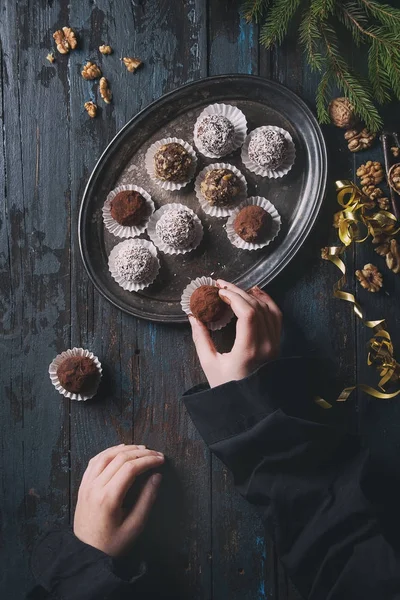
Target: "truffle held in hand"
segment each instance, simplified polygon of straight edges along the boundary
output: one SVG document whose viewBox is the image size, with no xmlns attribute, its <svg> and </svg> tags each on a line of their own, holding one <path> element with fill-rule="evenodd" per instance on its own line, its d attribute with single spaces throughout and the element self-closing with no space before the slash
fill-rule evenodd
<svg viewBox="0 0 400 600">
<path fill-rule="evenodd" d="M 219 287 L 208 285 L 202 285 L 193 292 L 190 298 L 190 306 L 193 316 L 204 323 L 209 323 L 219 321 L 223 316 L 227 308 L 227 306 L 219 295 Z"/>
<path fill-rule="evenodd" d="M 234 229 L 237 235 L 247 242 L 254 243 L 262 241 L 266 236 L 272 220 L 271 215 L 261 207 L 256 205 L 250 205 L 241 209 L 234 222 Z"/>
<path fill-rule="evenodd" d="M 139 192 L 132 190 L 125 190 L 118 193 L 113 199 L 110 204 L 110 210 L 112 218 L 120 224 L 124 226 L 135 226 L 140 224 L 146 218 L 147 208 L 146 201 Z"/>
<path fill-rule="evenodd" d="M 154 168 L 156 177 L 164 181 L 179 182 L 185 182 L 189 177 L 192 164 L 192 159 L 190 155 L 182 145 L 175 142 L 162 145 L 157 151 L 154 156 Z"/>
<path fill-rule="evenodd" d="M 240 179 L 229 169 L 222 168 L 220 169 L 213 169 L 207 172 L 204 179 L 201 183 L 200 190 L 211 206 L 231 206 L 235 198 L 240 192 Z"/>
<path fill-rule="evenodd" d="M 77 356 L 73 356 L 64 359 L 58 367 L 57 372 L 58 379 L 65 390 L 71 393 L 82 393 L 92 391 L 97 382 L 98 376 L 98 371 L 93 360 L 87 357 Z"/>
</svg>

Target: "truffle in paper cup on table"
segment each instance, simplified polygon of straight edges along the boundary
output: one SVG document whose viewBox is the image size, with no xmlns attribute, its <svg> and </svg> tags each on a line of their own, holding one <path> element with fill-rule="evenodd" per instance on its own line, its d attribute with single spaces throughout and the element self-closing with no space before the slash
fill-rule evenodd
<svg viewBox="0 0 400 600">
<path fill-rule="evenodd" d="M 85 401 L 93 397 L 96 393 L 101 379 L 102 371 L 101 364 L 96 356 L 91 352 L 82 348 L 74 348 L 65 351 L 55 357 L 49 367 L 49 373 L 52 383 L 60 394 L 70 399 L 78 401 Z"/>
</svg>

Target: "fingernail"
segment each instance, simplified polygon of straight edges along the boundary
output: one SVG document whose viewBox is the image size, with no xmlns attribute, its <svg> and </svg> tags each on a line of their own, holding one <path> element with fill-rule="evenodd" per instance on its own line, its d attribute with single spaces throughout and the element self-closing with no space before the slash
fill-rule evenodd
<svg viewBox="0 0 400 600">
<path fill-rule="evenodd" d="M 160 457 L 164 458 L 164 454 L 160 452 L 157 452 L 158 457 Z"/>
<path fill-rule="evenodd" d="M 151 482 L 154 486 L 158 486 L 160 483 L 162 479 L 162 475 L 159 473 L 155 473 L 155 474 L 151 476 L 150 480 Z"/>
</svg>

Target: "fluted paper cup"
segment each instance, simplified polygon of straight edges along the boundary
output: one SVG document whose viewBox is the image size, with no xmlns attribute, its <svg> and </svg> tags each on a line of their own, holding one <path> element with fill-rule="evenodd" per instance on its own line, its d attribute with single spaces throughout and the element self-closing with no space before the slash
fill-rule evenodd
<svg viewBox="0 0 400 600">
<path fill-rule="evenodd" d="M 183 311 L 188 315 L 192 314 L 190 307 L 190 299 L 193 292 L 198 288 L 204 285 L 217 286 L 216 281 L 209 277 L 205 277 L 203 276 L 191 281 L 188 286 L 184 290 L 181 299 L 181 306 Z M 213 331 L 219 330 L 226 326 L 233 318 L 234 314 L 229 305 L 226 305 L 226 310 L 222 318 L 218 321 L 206 323 L 206 326 Z"/>
<path fill-rule="evenodd" d="M 139 186 L 133 185 L 120 185 L 109 193 L 102 209 L 104 225 L 114 235 L 121 238 L 130 238 L 138 236 L 146 230 L 149 219 L 155 209 L 154 203 L 150 195 L 144 189 Z M 142 195 L 146 201 L 146 217 L 140 225 L 134 226 L 124 226 L 117 222 L 111 215 L 111 202 L 119 193 L 124 191 L 136 191 Z"/>
<path fill-rule="evenodd" d="M 240 109 L 232 105 L 215 103 L 207 107 L 202 111 L 197 120 L 194 129 L 194 143 L 201 154 L 210 158 L 220 158 L 225 155 L 229 154 L 244 144 L 247 133 L 247 124 L 246 117 Z M 206 150 L 198 136 L 198 126 L 204 117 L 213 115 L 226 117 L 234 126 L 234 137 L 230 149 L 223 154 L 216 154 Z"/>
<path fill-rule="evenodd" d="M 229 216 L 235 210 L 236 206 L 246 198 L 247 194 L 247 183 L 245 178 L 241 172 L 233 165 L 226 163 L 213 163 L 204 168 L 198 175 L 195 181 L 195 192 L 201 207 L 205 213 L 213 217 L 222 218 Z M 241 186 L 241 192 L 234 198 L 232 206 L 226 207 L 220 207 L 211 205 L 204 196 L 201 191 L 201 184 L 208 172 L 215 169 L 229 169 L 239 178 Z"/>
<path fill-rule="evenodd" d="M 185 254 L 192 251 L 198 247 L 203 237 L 203 227 L 199 218 L 191 209 L 184 205 L 176 203 L 172 203 L 163 206 L 155 212 L 152 215 L 148 224 L 147 232 L 151 240 L 160 251 L 166 254 L 172 255 Z M 178 209 L 183 209 L 192 215 L 195 223 L 195 231 L 196 235 L 194 240 L 188 248 L 175 248 L 165 243 L 158 235 L 156 227 L 159 220 L 165 213 L 171 210 L 176 210 Z"/>
<path fill-rule="evenodd" d="M 157 251 L 153 243 L 143 239 L 128 239 L 116 245 L 112 250 L 109 256 L 109 269 L 112 276 L 119 285 L 125 290 L 132 292 L 136 292 L 144 289 L 152 284 L 157 277 L 160 267 L 160 263 L 157 255 Z M 133 245 L 133 244 L 144 247 L 150 251 L 153 257 L 153 263 L 152 268 L 148 276 L 143 280 L 139 282 L 134 282 L 124 279 L 118 272 L 115 266 L 115 259 L 119 250 L 125 246 Z"/>
<path fill-rule="evenodd" d="M 152 180 L 158 185 L 164 189 L 171 191 L 176 191 L 186 186 L 193 178 L 196 170 L 197 162 L 197 157 L 195 151 L 191 145 L 182 139 L 167 137 L 152 144 L 147 151 L 145 157 L 145 166 L 148 173 Z M 184 147 L 191 157 L 192 161 L 192 164 L 187 181 L 179 182 L 163 181 L 156 176 L 154 166 L 154 157 L 158 149 L 165 144 L 169 144 L 170 143 L 178 143 Z"/>
<path fill-rule="evenodd" d="M 102 375 L 102 368 L 99 359 L 91 352 L 82 348 L 78 348 L 74 347 L 73 349 L 69 349 L 56 356 L 49 367 L 49 374 L 52 383 L 59 393 L 69 399 L 79 401 L 85 401 L 92 398 L 96 394 Z M 66 358 L 74 357 L 75 356 L 90 358 L 96 366 L 98 373 L 98 379 L 90 392 L 85 394 L 68 392 L 60 383 L 57 372 L 60 365 Z"/>
<path fill-rule="evenodd" d="M 243 144 L 241 156 L 243 163 L 247 169 L 262 177 L 275 178 L 281 178 L 289 172 L 294 164 L 296 152 L 293 140 L 289 132 L 281 128 L 274 126 L 262 126 L 251 131 Z M 256 133 L 267 130 L 272 130 L 283 134 L 288 143 L 287 153 L 283 163 L 278 168 L 274 169 L 266 168 L 259 165 L 250 159 L 248 152 L 249 143 Z"/>
<path fill-rule="evenodd" d="M 228 219 L 225 226 L 226 232 L 229 240 L 234 246 L 244 250 L 257 250 L 267 246 L 275 239 L 279 232 L 281 227 L 281 218 L 275 206 L 268 199 L 258 196 L 254 196 L 248 198 L 238 206 Z M 235 218 L 244 207 L 254 205 L 259 206 L 271 215 L 272 220 L 270 230 L 265 240 L 259 243 L 251 243 L 244 240 L 235 232 L 234 227 Z"/>
</svg>

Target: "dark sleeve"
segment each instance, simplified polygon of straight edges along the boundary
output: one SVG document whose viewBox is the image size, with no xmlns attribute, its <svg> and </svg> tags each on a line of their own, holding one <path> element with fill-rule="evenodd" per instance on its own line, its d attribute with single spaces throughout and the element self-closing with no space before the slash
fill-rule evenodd
<svg viewBox="0 0 400 600">
<path fill-rule="evenodd" d="M 69 529 L 60 531 L 52 531 L 46 534 L 35 548 L 32 558 L 32 570 L 38 585 L 27 595 L 27 600 L 117 600 L 128 598 L 132 600 L 139 600 L 139 596 L 135 595 L 136 584 L 144 573 L 145 569 L 144 563 L 139 566 L 137 575 L 133 577 L 126 577 L 112 557 L 82 542 Z"/>
<path fill-rule="evenodd" d="M 381 598 L 387 600 L 400 599 L 400 559 L 385 537 L 374 509 L 363 492 L 363 482 L 368 466 L 368 453 L 360 447 L 358 440 L 338 426 L 336 408 L 325 410 L 315 404 L 313 397 L 322 391 L 315 384 L 321 374 L 319 365 L 304 359 L 286 359 L 269 363 L 246 379 L 231 382 L 213 389 L 192 389 L 184 397 L 187 408 L 199 432 L 211 449 L 233 473 L 236 486 L 247 500 L 264 508 L 267 527 L 275 540 L 280 557 L 293 581 L 302 595 L 313 600 L 363 600 Z"/>
</svg>

